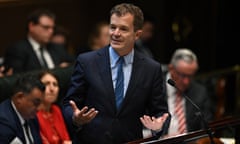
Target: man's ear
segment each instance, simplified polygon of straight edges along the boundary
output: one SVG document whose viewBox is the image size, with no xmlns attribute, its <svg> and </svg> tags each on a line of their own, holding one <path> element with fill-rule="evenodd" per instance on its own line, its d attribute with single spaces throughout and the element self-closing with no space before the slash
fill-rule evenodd
<svg viewBox="0 0 240 144">
<path fill-rule="evenodd" d="M 141 30 L 137 30 L 137 32 L 135 34 L 135 40 L 139 39 L 142 34 L 143 31 Z"/>
<path fill-rule="evenodd" d="M 32 31 L 36 24 L 32 23 L 34 22 L 29 22 L 28 25 L 28 30 L 31 31 Z"/>
<path fill-rule="evenodd" d="M 14 99 L 18 101 L 17 102 L 23 101 L 22 100 L 24 97 L 25 96 L 23 92 L 18 92 L 14 95 Z"/>
</svg>

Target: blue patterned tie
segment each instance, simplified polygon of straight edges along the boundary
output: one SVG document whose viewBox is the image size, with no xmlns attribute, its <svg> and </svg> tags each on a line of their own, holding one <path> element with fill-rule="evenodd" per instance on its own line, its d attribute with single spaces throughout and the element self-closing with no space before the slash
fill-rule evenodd
<svg viewBox="0 0 240 144">
<path fill-rule="evenodd" d="M 123 67 L 124 59 L 123 57 L 119 57 L 118 64 L 117 79 L 115 87 L 115 97 L 117 109 L 119 109 L 120 106 L 123 100 L 124 88 L 124 80 Z"/>
</svg>

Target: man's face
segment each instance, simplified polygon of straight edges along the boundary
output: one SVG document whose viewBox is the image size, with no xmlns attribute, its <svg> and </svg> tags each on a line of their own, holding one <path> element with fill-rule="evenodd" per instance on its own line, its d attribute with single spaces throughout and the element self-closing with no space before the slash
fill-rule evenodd
<svg viewBox="0 0 240 144">
<path fill-rule="evenodd" d="M 139 37 L 141 33 L 141 30 L 134 31 L 134 27 L 133 23 L 134 19 L 133 15 L 132 15 L 128 13 L 122 16 L 118 16 L 115 14 L 112 15 L 110 19 L 110 43 L 113 48 L 121 55 L 125 55 L 127 54 L 133 49 L 135 40 L 137 40 Z"/>
<path fill-rule="evenodd" d="M 22 93 L 22 95 L 18 97 L 18 110 L 21 114 L 24 119 L 27 119 L 34 118 L 37 112 L 38 108 L 38 107 L 42 101 L 43 97 L 43 92 L 38 89 L 39 88 L 34 88 L 31 92 L 27 94 L 28 93 Z"/>
<path fill-rule="evenodd" d="M 196 62 L 188 63 L 182 60 L 178 61 L 178 63 L 176 67 L 175 67 L 171 65 L 170 67 L 170 71 L 172 79 L 174 80 L 177 86 L 181 91 L 185 91 L 189 86 L 192 80 L 192 79 L 196 72 L 198 68 L 197 64 Z"/>
<path fill-rule="evenodd" d="M 50 40 L 53 34 L 54 30 L 55 23 L 53 19 L 47 16 L 41 16 L 39 19 L 39 23 L 36 24 L 32 23 L 29 24 L 29 32 L 30 36 L 34 38 L 35 40 L 41 44 L 47 44 Z"/>
</svg>

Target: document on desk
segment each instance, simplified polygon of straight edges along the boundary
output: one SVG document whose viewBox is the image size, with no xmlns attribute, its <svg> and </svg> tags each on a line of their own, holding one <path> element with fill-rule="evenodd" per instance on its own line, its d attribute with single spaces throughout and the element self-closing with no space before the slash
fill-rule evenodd
<svg viewBox="0 0 240 144">
<path fill-rule="evenodd" d="M 12 144 L 23 144 L 23 142 L 17 137 L 16 137 L 9 143 Z"/>
<path fill-rule="evenodd" d="M 225 144 L 235 144 L 235 139 L 233 138 L 220 138 L 221 141 Z"/>
</svg>

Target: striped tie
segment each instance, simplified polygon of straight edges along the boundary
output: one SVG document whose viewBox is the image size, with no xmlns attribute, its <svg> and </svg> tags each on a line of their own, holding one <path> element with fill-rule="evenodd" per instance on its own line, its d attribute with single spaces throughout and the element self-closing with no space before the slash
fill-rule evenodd
<svg viewBox="0 0 240 144">
<path fill-rule="evenodd" d="M 175 115 L 177 116 L 178 120 L 178 133 L 181 134 L 186 132 L 187 131 L 186 128 L 187 128 L 186 123 L 185 115 L 184 111 L 183 106 L 182 96 L 178 93 L 176 94 L 175 107 Z"/>
</svg>

